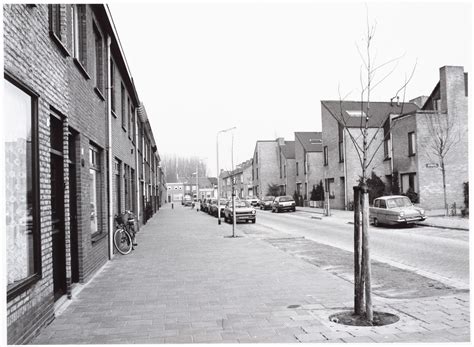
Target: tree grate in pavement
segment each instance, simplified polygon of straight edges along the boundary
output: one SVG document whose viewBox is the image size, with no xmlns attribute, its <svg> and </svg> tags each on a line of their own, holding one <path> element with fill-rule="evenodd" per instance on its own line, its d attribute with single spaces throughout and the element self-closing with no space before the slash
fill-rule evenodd
<svg viewBox="0 0 474 347">
<path fill-rule="evenodd" d="M 373 293 L 381 297 L 402 299 L 451 295 L 460 291 L 456 288 L 446 285 L 440 282 L 415 273 L 408 270 L 402 269 L 380 262 L 372 260 L 371 264 L 372 268 L 372 283 Z M 303 237 L 288 238 L 267 238 L 262 240 L 281 250 L 329 272 L 352 283 L 353 283 L 353 253 L 334 247 L 321 244 Z"/>
</svg>

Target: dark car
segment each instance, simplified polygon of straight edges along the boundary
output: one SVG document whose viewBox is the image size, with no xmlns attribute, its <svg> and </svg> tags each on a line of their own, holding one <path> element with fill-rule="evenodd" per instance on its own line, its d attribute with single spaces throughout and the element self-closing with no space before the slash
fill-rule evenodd
<svg viewBox="0 0 474 347">
<path fill-rule="evenodd" d="M 251 205 L 248 201 L 242 200 L 236 200 L 235 205 L 236 223 L 240 221 L 244 221 L 246 222 L 250 221 L 255 224 L 256 220 L 256 210 Z M 232 223 L 233 221 L 233 216 L 232 201 L 229 201 L 226 205 L 224 209 L 224 221 Z"/>
<path fill-rule="evenodd" d="M 272 212 L 291 211 L 295 212 L 296 208 L 296 203 L 292 196 L 278 196 L 273 200 L 272 207 Z"/>
<path fill-rule="evenodd" d="M 216 201 L 213 201 L 212 205 L 211 205 L 209 214 L 210 214 L 216 217 L 218 216 L 217 210 L 220 209 L 220 216 L 222 219 L 223 215 L 223 210 L 228 201 L 225 199 L 220 198 L 220 205 L 218 208 L 217 199 L 213 199 Z"/>
<path fill-rule="evenodd" d="M 271 209 L 273 201 L 276 198 L 273 196 L 266 196 L 261 200 L 260 201 L 260 209 L 263 210 Z"/>
<path fill-rule="evenodd" d="M 203 199 L 202 203 L 201 201 L 200 210 L 203 212 L 208 212 L 209 204 L 211 199 Z"/>
</svg>

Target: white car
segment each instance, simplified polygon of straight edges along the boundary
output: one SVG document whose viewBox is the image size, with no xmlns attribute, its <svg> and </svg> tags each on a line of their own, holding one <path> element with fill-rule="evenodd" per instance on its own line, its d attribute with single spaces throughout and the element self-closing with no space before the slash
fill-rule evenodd
<svg viewBox="0 0 474 347">
<path fill-rule="evenodd" d="M 260 201 L 258 198 L 254 197 L 250 198 L 248 198 L 245 200 L 251 204 L 251 206 L 255 207 L 259 205 Z"/>
</svg>

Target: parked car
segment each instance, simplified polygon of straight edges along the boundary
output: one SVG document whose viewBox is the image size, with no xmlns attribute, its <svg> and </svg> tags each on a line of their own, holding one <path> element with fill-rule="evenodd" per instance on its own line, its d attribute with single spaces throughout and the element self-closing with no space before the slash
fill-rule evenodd
<svg viewBox="0 0 474 347">
<path fill-rule="evenodd" d="M 207 210 L 206 212 L 211 215 L 212 213 L 212 209 L 213 207 L 211 206 L 216 205 L 217 205 L 217 199 L 210 199 L 208 202 L 207 206 Z"/>
<path fill-rule="evenodd" d="M 217 199 L 213 199 L 216 201 L 211 205 L 210 210 L 210 214 L 216 217 L 218 216 L 218 211 L 217 213 L 218 208 Z M 222 219 L 223 215 L 223 210 L 228 201 L 228 200 L 220 198 L 220 216 Z"/>
<path fill-rule="evenodd" d="M 252 197 L 245 200 L 251 204 L 251 206 L 255 207 L 259 205 L 260 201 L 257 197 Z"/>
<path fill-rule="evenodd" d="M 256 212 L 255 208 L 251 206 L 249 202 L 245 200 L 235 200 L 235 204 L 236 222 L 243 221 L 247 222 L 250 221 L 254 224 L 256 221 Z M 224 221 L 232 223 L 233 221 L 233 214 L 232 201 L 229 201 L 226 205 L 224 209 Z"/>
<path fill-rule="evenodd" d="M 271 209 L 273 201 L 276 198 L 273 196 L 266 196 L 261 200 L 259 205 L 261 210 Z"/>
<path fill-rule="evenodd" d="M 191 196 L 189 195 L 185 195 L 182 201 L 182 205 L 187 206 L 191 206 L 193 201 L 192 200 Z"/>
<path fill-rule="evenodd" d="M 206 198 L 208 199 L 203 199 L 203 200 L 200 205 L 200 210 L 203 212 L 207 212 L 209 207 L 209 204 L 211 199 Z"/>
<path fill-rule="evenodd" d="M 391 196 L 385 196 L 377 198 L 374 201 L 373 207 L 369 207 L 369 220 L 376 226 L 383 224 L 410 224 L 426 220 L 425 211 L 421 208 L 415 207 L 407 196 L 393 195 Z"/>
<path fill-rule="evenodd" d="M 296 203 L 292 196 L 278 196 L 273 200 L 272 207 L 272 212 L 291 211 L 295 211 L 296 209 Z"/>
</svg>

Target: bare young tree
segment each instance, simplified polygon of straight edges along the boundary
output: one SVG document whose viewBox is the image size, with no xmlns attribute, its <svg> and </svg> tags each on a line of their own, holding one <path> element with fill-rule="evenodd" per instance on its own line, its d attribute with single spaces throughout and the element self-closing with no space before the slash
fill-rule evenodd
<svg viewBox="0 0 474 347">
<path fill-rule="evenodd" d="M 377 25 L 370 25 L 367 14 L 367 30 L 364 42 L 365 46 L 363 51 L 356 45 L 363 64 L 360 70 L 360 82 L 361 86 L 360 99 L 360 122 L 357 126 L 349 125 L 348 119 L 343 108 L 344 99 L 339 92 L 340 108 L 339 114 L 333 115 L 337 122 L 343 126 L 358 156 L 361 170 L 360 178 L 360 208 L 355 208 L 355 243 L 354 247 L 355 257 L 355 296 L 354 309 L 356 315 L 364 316 L 368 322 L 373 322 L 373 313 L 371 293 L 371 273 L 369 243 L 369 203 L 367 181 L 371 172 L 370 168 L 380 148 L 389 137 L 393 126 L 391 118 L 394 114 L 390 111 L 381 117 L 380 115 L 375 116 L 371 106 L 372 92 L 394 73 L 402 56 L 377 64 L 373 52 L 373 43 Z M 397 114 L 403 114 L 406 88 L 413 76 L 416 68 L 416 62 L 409 76 L 405 75 L 405 80 L 390 101 L 395 100 L 399 106 Z M 379 135 L 380 131 L 384 131 L 383 139 L 381 140 Z M 369 128 L 375 130 L 369 132 Z M 356 205 L 359 201 L 354 201 Z M 400 104 L 400 95 L 402 100 Z"/>
<path fill-rule="evenodd" d="M 444 112 L 435 111 L 424 114 L 424 119 L 426 122 L 428 130 L 430 136 L 428 140 L 427 153 L 428 158 L 432 161 L 439 161 L 439 166 L 442 173 L 442 179 L 444 200 L 445 214 L 449 215 L 449 209 L 447 200 L 446 185 L 446 160 L 452 152 L 451 149 L 459 143 L 462 137 L 461 130 L 461 125 L 458 118 L 454 115 L 450 115 L 449 112 Z"/>
</svg>

